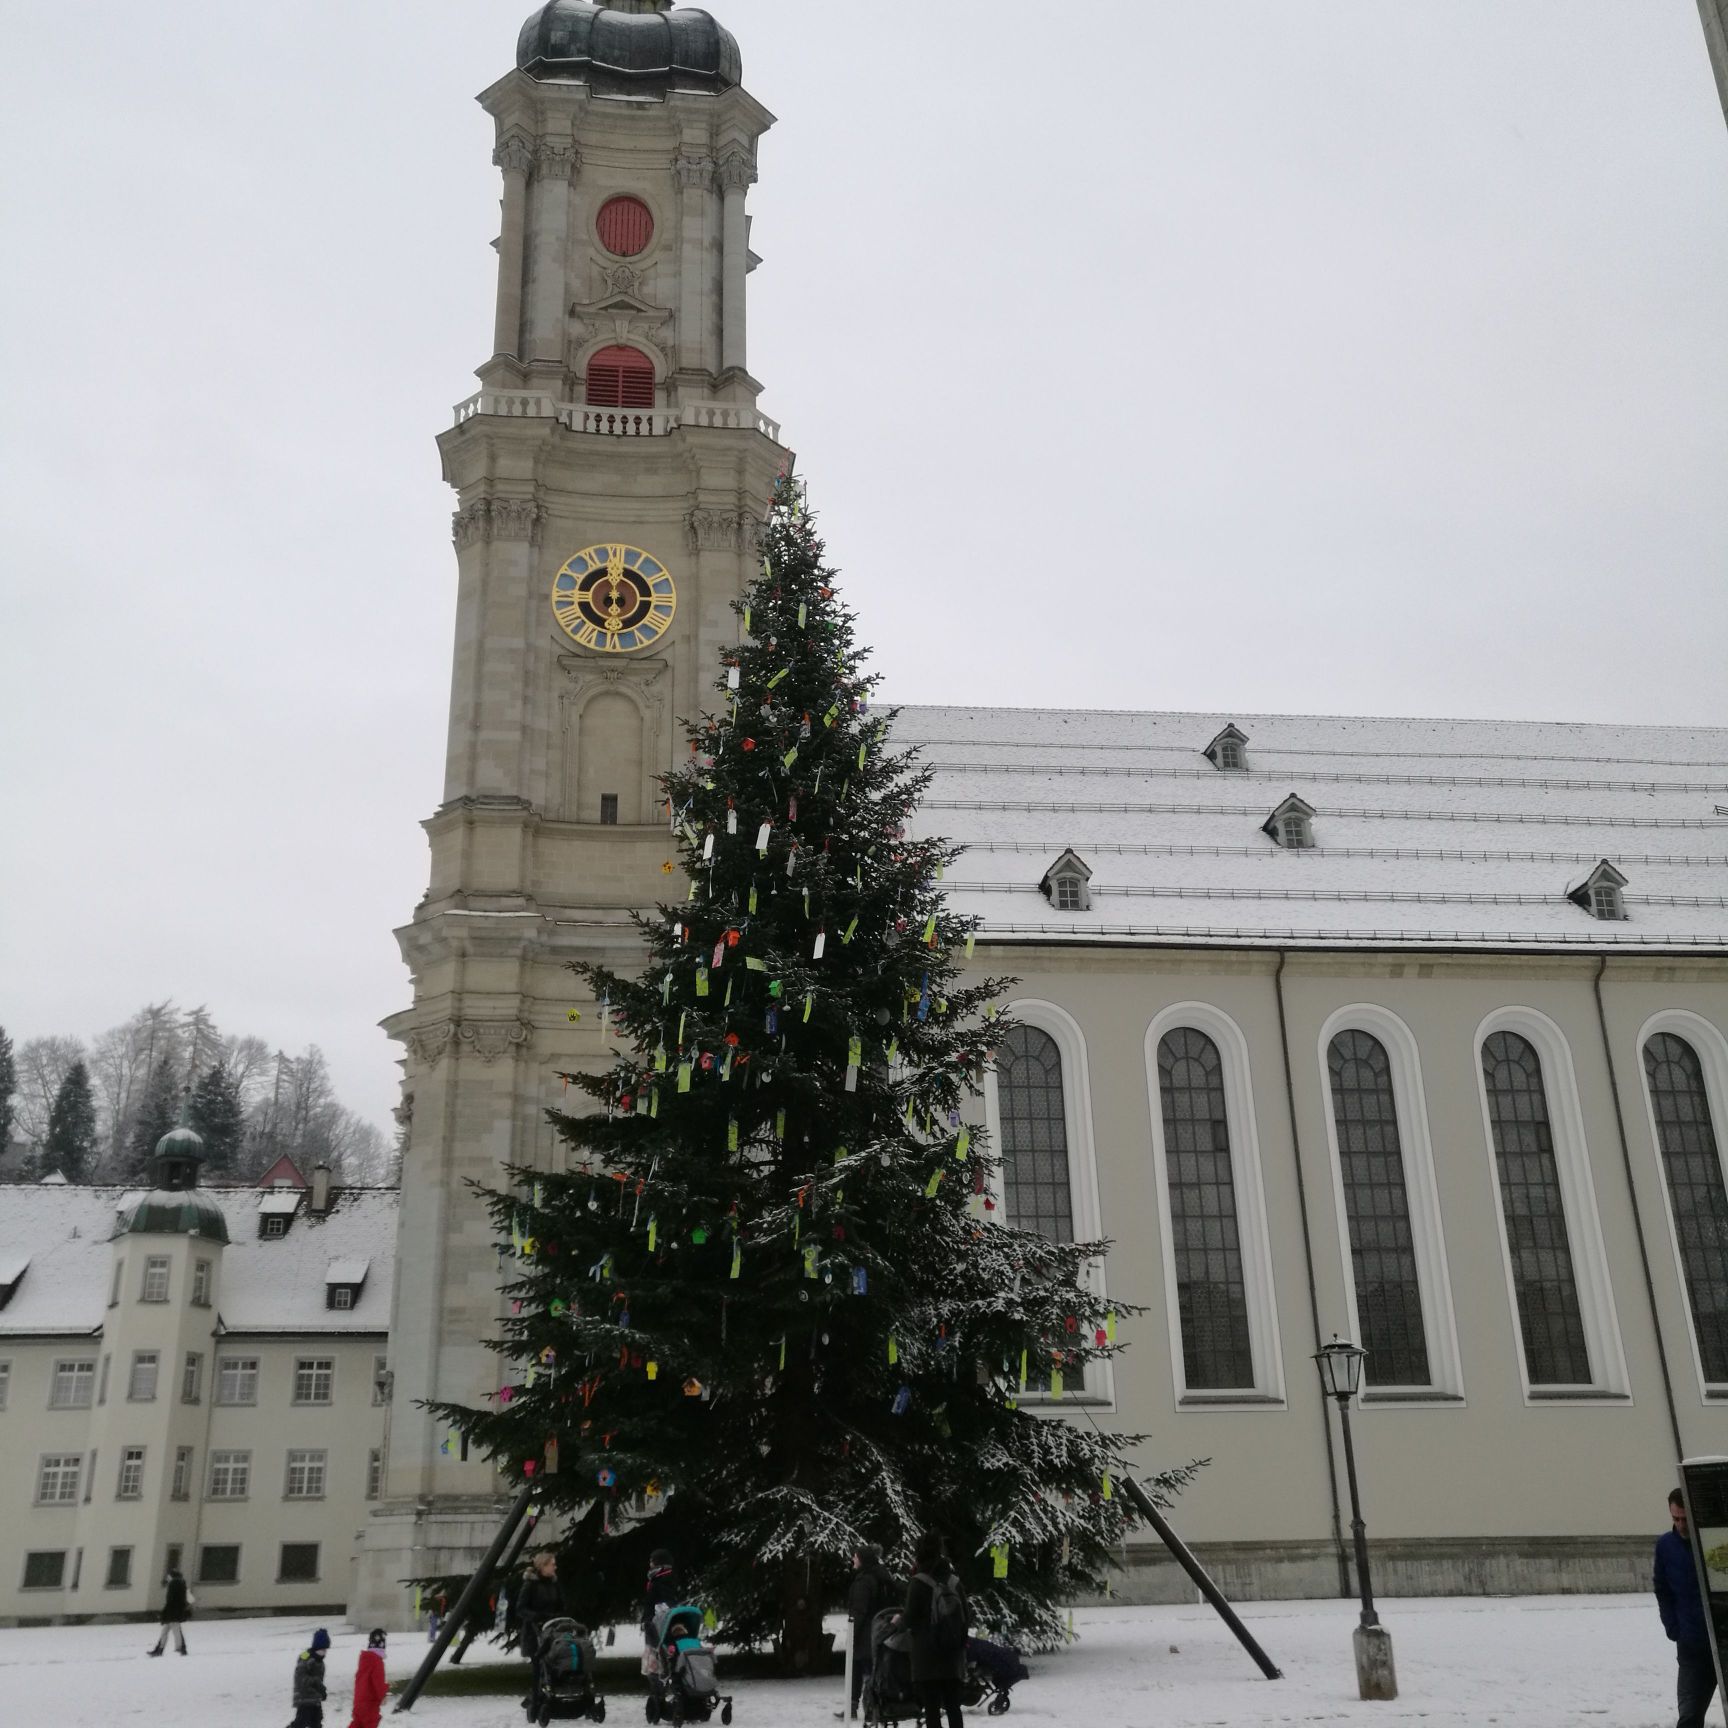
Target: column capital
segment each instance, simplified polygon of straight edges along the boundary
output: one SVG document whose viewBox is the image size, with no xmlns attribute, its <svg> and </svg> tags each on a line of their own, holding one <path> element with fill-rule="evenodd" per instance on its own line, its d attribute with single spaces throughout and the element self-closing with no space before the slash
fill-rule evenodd
<svg viewBox="0 0 1728 1728">
<path fill-rule="evenodd" d="M 525 135 L 513 133 L 499 141 L 493 153 L 493 163 L 506 173 L 519 173 L 525 176 L 530 172 L 534 162 L 534 152 L 532 143 Z"/>
<path fill-rule="evenodd" d="M 556 138 L 542 138 L 537 144 L 535 152 L 535 172 L 537 178 L 551 180 L 571 180 L 579 172 L 581 164 L 580 153 L 573 144 Z"/>
<path fill-rule="evenodd" d="M 680 154 L 674 158 L 673 169 L 678 185 L 683 189 L 712 190 L 715 184 L 716 166 L 712 158 L 700 155 Z"/>
<path fill-rule="evenodd" d="M 493 540 L 526 540 L 538 544 L 545 513 L 543 507 L 534 499 L 479 498 L 458 509 L 452 516 L 452 538 L 458 549 Z"/>
<path fill-rule="evenodd" d="M 742 192 L 757 179 L 756 169 L 749 156 L 742 151 L 734 150 L 723 157 L 718 164 L 718 175 L 722 189 L 727 192 Z"/>
</svg>

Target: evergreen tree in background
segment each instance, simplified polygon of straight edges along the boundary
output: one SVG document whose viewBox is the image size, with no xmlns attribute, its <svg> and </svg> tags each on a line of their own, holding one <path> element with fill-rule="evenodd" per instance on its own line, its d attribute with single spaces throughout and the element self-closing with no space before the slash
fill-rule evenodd
<svg viewBox="0 0 1728 1728">
<path fill-rule="evenodd" d="M 127 1143 L 124 1169 L 129 1178 L 147 1177 L 157 1142 L 179 1121 L 180 1096 L 173 1064 L 165 1059 L 159 1059 L 149 1073 L 142 1103 L 133 1122 Z"/>
<path fill-rule="evenodd" d="M 763 537 L 764 573 L 737 608 L 744 630 L 717 686 L 725 712 L 691 727 L 689 762 L 662 781 L 688 898 L 638 920 L 651 958 L 639 978 L 578 965 L 601 1007 L 610 1067 L 568 1079 L 593 1100 L 594 1114 L 553 1116 L 572 1153 L 566 1174 L 512 1172 L 521 1186 L 488 1199 L 510 1252 L 501 1385 L 488 1407 L 435 1406 L 463 1436 L 576 1516 L 567 1557 L 572 1575 L 603 1580 L 591 1612 L 630 1613 L 651 1547 L 672 1548 L 688 1591 L 716 1611 L 720 1637 L 749 1644 L 777 1636 L 790 1666 L 806 1664 L 858 1546 L 873 1541 L 903 1570 L 923 1529 L 942 1530 L 984 1625 L 1048 1642 L 1060 1632 L 1056 1604 L 1096 1585 L 1132 1515 L 1112 1490 L 1134 1442 L 1018 1408 L 1026 1384 L 1078 1391 L 1087 1364 L 1114 1354 L 1114 1317 L 1089 1278 L 1107 1243 L 1063 1244 L 1002 1224 L 991 1199 L 995 1158 L 972 1101 L 1005 1022 L 991 1005 L 1006 981 L 961 982 L 973 923 L 946 910 L 937 879 L 959 849 L 907 831 L 930 774 L 888 744 L 889 715 L 871 713 L 861 650 L 795 482 L 782 481 Z M 1147 1484 L 1162 1499 L 1188 1476 L 1177 1469 Z"/>
<path fill-rule="evenodd" d="M 57 1172 L 73 1183 L 88 1181 L 96 1147 L 96 1118 L 88 1068 L 82 1060 L 72 1063 L 59 1087 L 50 1110 L 47 1131 L 38 1165 L 41 1175 Z"/>
<path fill-rule="evenodd" d="M 207 1171 L 217 1173 L 230 1172 L 241 1154 L 245 1132 L 246 1112 L 241 1092 L 225 1061 L 217 1061 L 200 1077 L 192 1093 L 189 1112 L 190 1124 L 203 1138 Z"/>
<path fill-rule="evenodd" d="M 17 1072 L 12 1042 L 4 1027 L 0 1027 L 0 1154 L 10 1145 L 14 1116 L 14 1097 L 17 1085 Z"/>
</svg>

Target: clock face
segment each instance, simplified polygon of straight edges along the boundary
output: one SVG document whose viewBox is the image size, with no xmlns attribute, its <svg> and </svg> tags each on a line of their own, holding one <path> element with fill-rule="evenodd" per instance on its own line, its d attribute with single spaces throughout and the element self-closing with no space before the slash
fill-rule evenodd
<svg viewBox="0 0 1728 1728">
<path fill-rule="evenodd" d="M 558 626 L 580 646 L 604 652 L 630 652 L 645 648 L 662 638 L 676 611 L 676 591 L 671 575 L 660 562 L 641 549 L 621 544 L 601 544 L 587 548 L 571 557 L 553 578 L 550 606 Z"/>
</svg>

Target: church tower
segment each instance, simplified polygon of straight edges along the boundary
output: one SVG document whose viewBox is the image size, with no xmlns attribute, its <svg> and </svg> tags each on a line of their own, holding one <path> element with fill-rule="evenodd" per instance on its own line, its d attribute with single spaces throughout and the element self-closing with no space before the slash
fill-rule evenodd
<svg viewBox="0 0 1728 1728">
<path fill-rule="evenodd" d="M 597 1016 L 567 968 L 577 958 L 631 966 L 639 952 L 629 913 L 661 897 L 669 848 L 653 782 L 683 748 L 679 721 L 710 706 L 720 653 L 738 638 L 730 602 L 745 589 L 775 476 L 788 461 L 747 364 L 748 191 L 770 114 L 743 89 L 737 43 L 706 11 L 658 0 L 548 0 L 522 26 L 514 69 L 478 98 L 494 120 L 502 205 L 493 350 L 438 446 L 452 488 L 458 597 L 443 800 L 429 818 L 430 888 L 398 938 L 413 981 L 413 1004 L 384 1023 L 405 1049 L 403 1195 L 391 1343 L 391 1402 L 384 1495 L 367 1535 L 353 1607 L 363 1622 L 403 1618 L 403 1577 L 466 1570 L 497 1528 L 495 1475 L 487 1463 L 454 1454 L 421 1400 L 475 1401 L 495 1387 L 499 1273 L 491 1222 L 467 1184 L 497 1181 L 504 1166 L 548 1167 L 558 1156 L 544 1110 L 562 1101 L 557 1074 L 601 1059 Z"/>
</svg>

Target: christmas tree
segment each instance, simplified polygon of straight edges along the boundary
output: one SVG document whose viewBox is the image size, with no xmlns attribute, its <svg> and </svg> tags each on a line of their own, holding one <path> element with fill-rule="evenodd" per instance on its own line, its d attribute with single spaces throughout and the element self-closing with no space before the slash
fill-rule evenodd
<svg viewBox="0 0 1728 1728">
<path fill-rule="evenodd" d="M 650 958 L 639 977 L 578 965 L 598 1004 L 605 1069 L 566 1077 L 592 1100 L 591 1113 L 554 1115 L 571 1155 L 564 1174 L 513 1172 L 518 1186 L 487 1198 L 508 1246 L 501 1386 L 487 1407 L 436 1406 L 455 1430 L 446 1445 L 476 1445 L 573 1517 L 564 1573 L 599 1593 L 588 1612 L 630 1613 L 650 1548 L 672 1549 L 688 1592 L 714 1610 L 722 1637 L 751 1645 L 773 1637 L 794 1667 L 807 1661 L 857 1547 L 874 1541 L 901 1570 L 925 1527 L 941 1529 L 972 1595 L 976 1623 L 1038 1641 L 1059 1635 L 1058 1603 L 1097 1586 L 1133 1515 L 1113 1490 L 1136 1438 L 1032 1413 L 1020 1394 L 1079 1392 L 1087 1365 L 1115 1353 L 1115 1315 L 1090 1278 L 1108 1243 L 1060 1243 L 1005 1225 L 993 1203 L 994 1157 L 974 1102 L 1005 1020 L 993 1006 L 1007 980 L 961 981 L 974 929 L 946 908 L 938 881 L 959 849 L 907 828 L 930 776 L 890 743 L 891 714 L 873 711 L 865 659 L 797 484 L 783 479 L 761 537 L 762 573 L 737 607 L 742 633 L 718 680 L 719 709 L 689 727 L 689 760 L 662 781 L 682 900 L 638 919 Z M 1178 1469 L 1147 1484 L 1167 1497 L 1189 1473 Z"/>
<path fill-rule="evenodd" d="M 43 1174 L 57 1172 L 74 1184 L 88 1180 L 95 1153 L 96 1135 L 95 1109 L 88 1068 L 81 1059 L 70 1065 L 50 1107 L 45 1141 L 38 1163 Z"/>
</svg>

